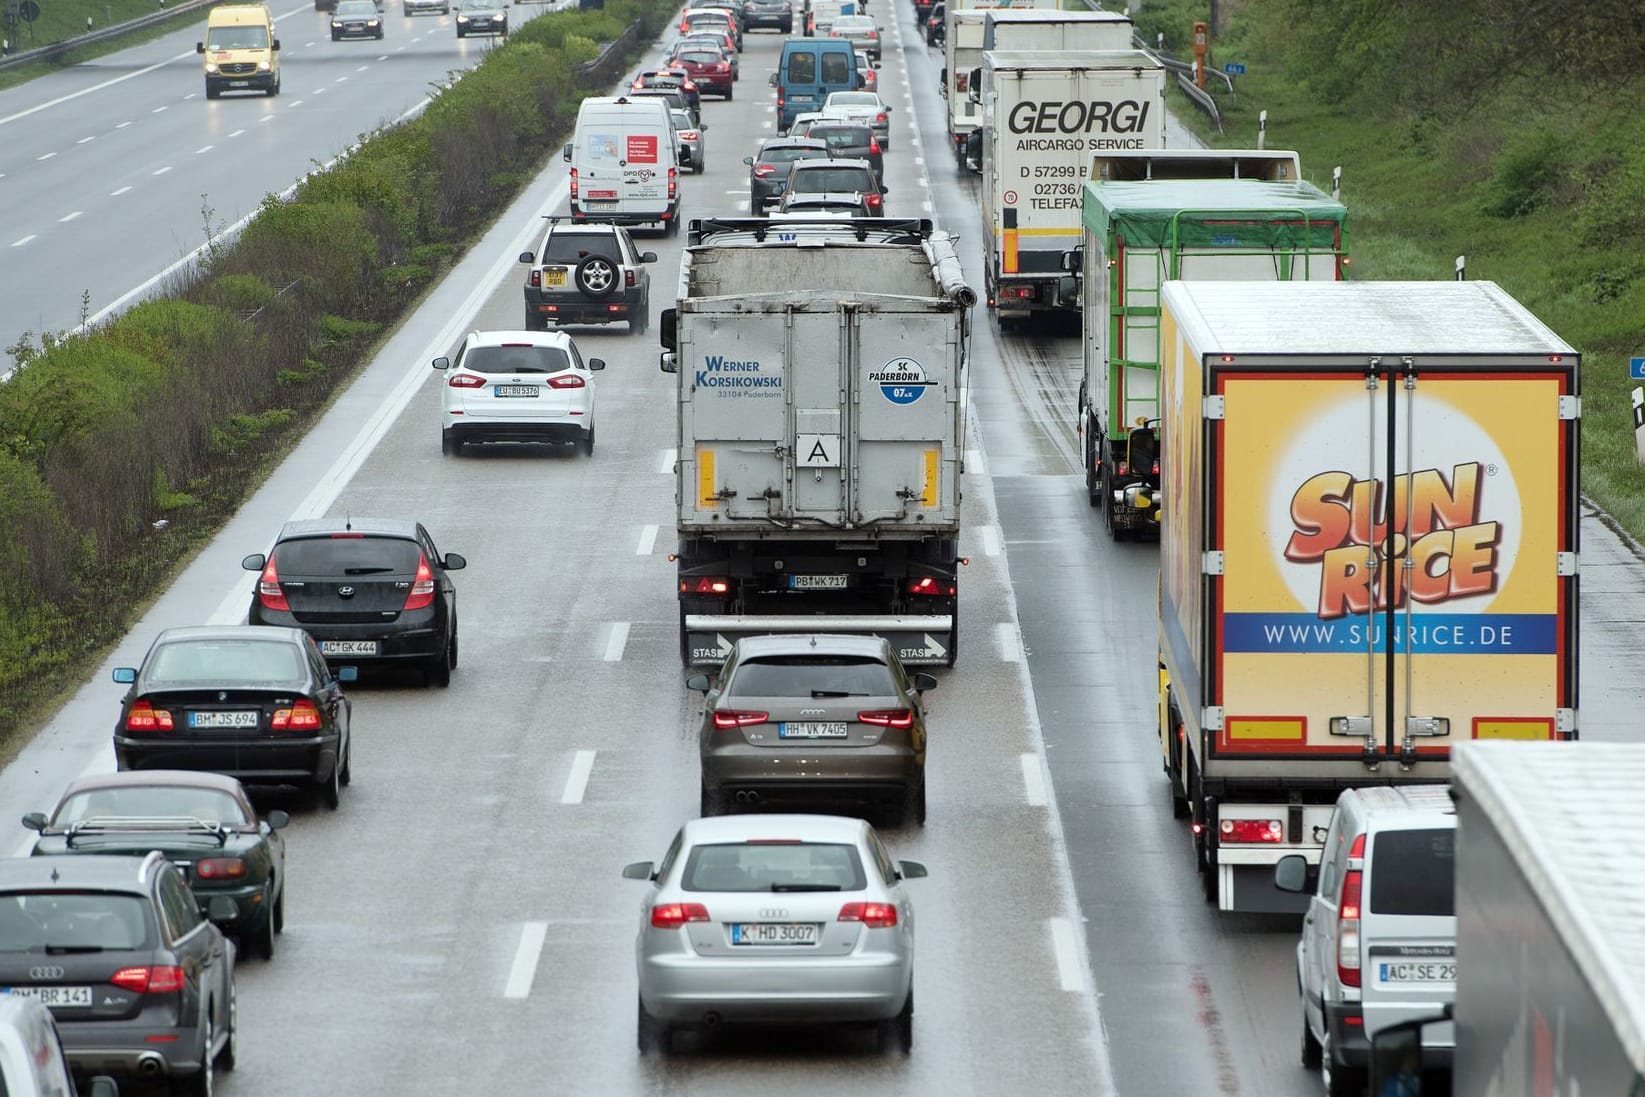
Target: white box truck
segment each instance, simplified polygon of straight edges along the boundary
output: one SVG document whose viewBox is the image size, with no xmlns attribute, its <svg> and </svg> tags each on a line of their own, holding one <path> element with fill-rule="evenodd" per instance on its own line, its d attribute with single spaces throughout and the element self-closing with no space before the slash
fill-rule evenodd
<svg viewBox="0 0 1645 1097">
<path fill-rule="evenodd" d="M 1163 292 L 1161 324 L 1160 742 L 1177 815 L 1188 817 L 1206 895 L 1224 910 L 1301 911 L 1303 901 L 1274 887 L 1272 866 L 1287 853 L 1317 862 L 1337 795 L 1350 786 L 1448 780 L 1451 744 L 1477 739 L 1564 740 L 1577 735 L 1578 354 L 1503 290 L 1488 282 L 1170 281 Z"/>
<path fill-rule="evenodd" d="M 951 238 L 923 220 L 874 219 L 816 220 L 721 219 L 692 222 L 676 307 L 661 314 L 662 370 L 678 374 L 677 553 L 682 662 L 689 664 L 720 662 L 740 635 L 796 631 L 869 633 L 886 637 L 905 664 L 952 664 L 957 654 L 959 546 L 965 371 L 973 290 L 965 284 Z"/>
<path fill-rule="evenodd" d="M 1296 153 L 1276 150 L 1188 150 L 1099 155 L 1093 159 L 1092 176 L 1083 187 L 1081 248 L 1068 264 L 1080 277 L 1083 373 L 1078 396 L 1078 424 L 1088 497 L 1115 539 L 1157 534 L 1157 508 L 1138 509 L 1125 502 L 1128 489 L 1136 483 L 1159 484 L 1157 467 L 1143 467 L 1129 457 L 1134 433 L 1145 433 L 1138 443 L 1158 460 L 1160 296 L 1166 281 L 1338 280 L 1346 277 L 1348 258 L 1347 210 L 1340 202 L 1300 178 Z"/>
<path fill-rule="evenodd" d="M 1081 244 L 1081 195 L 1092 156 L 1096 153 L 1163 148 L 1165 141 L 1165 69 L 1154 57 L 1139 50 L 1117 51 L 987 51 L 983 56 L 980 93 L 983 118 L 981 140 L 983 230 L 986 249 L 986 295 L 1002 324 L 1051 311 L 1073 312 L 1081 307 L 1077 278 L 1065 272 L 1065 257 Z"/>
<path fill-rule="evenodd" d="M 1056 0 L 976 0 L 969 3 L 957 0 L 955 4 L 946 7 L 943 46 L 944 60 L 938 84 L 947 104 L 948 125 L 952 146 L 963 169 L 966 137 L 980 126 L 980 114 L 969 82 L 973 70 L 980 66 L 987 11 L 999 8 L 1056 9 Z"/>
<path fill-rule="evenodd" d="M 1456 1043 L 1450 1093 L 1460 1097 L 1635 1095 L 1645 1092 L 1645 878 L 1638 838 L 1645 829 L 1645 743 L 1582 743 L 1567 744 L 1463 743 L 1452 753 L 1457 831 L 1456 877 L 1457 965 L 1454 1018 Z M 1415 1023 L 1402 1032 L 1386 1030 L 1375 1037 L 1373 1094 L 1417 1092 L 1395 1088 L 1411 1075 L 1418 1053 Z"/>
</svg>

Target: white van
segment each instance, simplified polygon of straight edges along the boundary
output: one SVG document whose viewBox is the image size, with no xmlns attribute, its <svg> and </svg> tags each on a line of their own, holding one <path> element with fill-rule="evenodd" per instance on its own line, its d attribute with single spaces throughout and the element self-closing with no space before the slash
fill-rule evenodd
<svg viewBox="0 0 1645 1097">
<path fill-rule="evenodd" d="M 581 103 L 573 141 L 564 147 L 563 158 L 571 164 L 570 201 L 572 217 L 575 222 L 595 221 L 629 225 L 659 223 L 671 236 L 678 228 L 679 216 L 677 138 L 665 99 L 629 97 L 590 97 Z"/>
<path fill-rule="evenodd" d="M 77 1092 L 61 1046 L 59 1035 L 49 1009 L 36 1000 L 16 994 L 0 995 L 0 1093 L 8 1097 L 77 1097 Z M 111 1078 L 99 1076 L 90 1080 L 89 1097 L 118 1097 L 118 1086 Z"/>
</svg>

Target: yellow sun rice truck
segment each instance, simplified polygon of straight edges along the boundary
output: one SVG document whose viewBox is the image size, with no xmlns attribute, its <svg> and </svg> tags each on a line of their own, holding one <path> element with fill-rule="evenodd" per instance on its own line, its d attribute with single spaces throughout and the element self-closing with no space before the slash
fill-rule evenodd
<svg viewBox="0 0 1645 1097">
<path fill-rule="evenodd" d="M 1345 787 L 1448 780 L 1450 744 L 1475 740 L 1565 740 L 1577 736 L 1579 355 L 1501 288 L 1488 282 L 1171 282 L 1163 288 L 1161 320 L 1162 509 L 1159 596 L 1162 753 L 1177 815 L 1189 818 L 1206 897 L 1228 911 L 1300 910 L 1299 899 L 1273 888 L 1272 865 L 1286 853 L 1317 861 L 1336 797 Z"/>
</svg>

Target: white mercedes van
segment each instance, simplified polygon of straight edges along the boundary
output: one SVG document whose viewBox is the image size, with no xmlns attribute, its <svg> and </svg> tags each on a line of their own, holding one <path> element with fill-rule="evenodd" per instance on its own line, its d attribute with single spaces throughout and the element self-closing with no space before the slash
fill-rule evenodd
<svg viewBox="0 0 1645 1097">
<path fill-rule="evenodd" d="M 627 225 L 658 224 L 671 236 L 679 226 L 677 139 L 667 103 L 659 98 L 617 97 L 588 97 L 581 104 L 572 142 L 564 147 L 563 157 L 570 165 L 570 207 L 574 222 L 596 221 Z"/>
</svg>

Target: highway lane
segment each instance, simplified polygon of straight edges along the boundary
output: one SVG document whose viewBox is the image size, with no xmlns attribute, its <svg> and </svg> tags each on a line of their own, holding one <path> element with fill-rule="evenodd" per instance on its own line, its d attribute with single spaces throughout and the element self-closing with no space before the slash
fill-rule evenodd
<svg viewBox="0 0 1645 1097">
<path fill-rule="evenodd" d="M 385 40 L 330 41 L 328 14 L 291 1 L 270 4 L 282 46 L 282 93 L 276 97 L 235 93 L 207 102 L 195 42 L 203 37 L 204 20 L 156 40 L 0 92 L 0 206 L 6 218 L 0 233 L 0 349 L 12 345 L 23 332 L 60 331 L 80 323 L 84 295 L 90 294 L 88 314 L 97 315 L 202 245 L 209 235 L 252 214 L 267 194 L 283 190 L 369 132 L 420 108 L 432 85 L 479 62 L 494 41 L 484 37 L 457 39 L 452 15 L 404 16 L 396 3 L 384 9 Z M 536 3 L 511 7 L 516 23 L 548 9 Z M 13 367 L 7 357 L 0 364 L 0 376 Z"/>
</svg>

